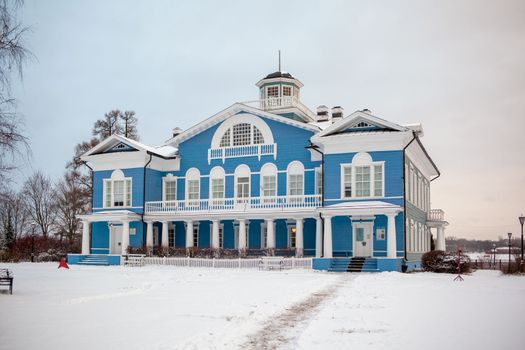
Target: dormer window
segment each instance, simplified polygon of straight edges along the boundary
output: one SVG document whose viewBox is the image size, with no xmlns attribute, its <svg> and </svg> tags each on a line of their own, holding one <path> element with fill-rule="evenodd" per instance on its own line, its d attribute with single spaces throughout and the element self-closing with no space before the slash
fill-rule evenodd
<svg viewBox="0 0 525 350">
<path fill-rule="evenodd" d="M 239 146 L 257 144 L 264 144 L 264 138 L 261 131 L 255 126 L 251 124 L 247 123 L 240 123 L 235 125 L 231 128 L 226 131 L 223 135 L 220 142 L 220 147 L 224 147 Z"/>
<path fill-rule="evenodd" d="M 372 125 L 368 123 L 364 122 L 360 122 L 353 127 L 355 128 L 367 128 L 372 127 Z"/>
</svg>

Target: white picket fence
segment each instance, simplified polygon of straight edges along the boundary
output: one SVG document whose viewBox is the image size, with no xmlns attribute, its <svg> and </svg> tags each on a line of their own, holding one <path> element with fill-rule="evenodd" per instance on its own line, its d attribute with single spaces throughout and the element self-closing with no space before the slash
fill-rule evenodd
<svg viewBox="0 0 525 350">
<path fill-rule="evenodd" d="M 255 269 L 259 268 L 261 260 L 260 258 L 233 259 L 217 259 L 181 257 L 142 257 L 144 265 L 163 265 L 185 267 L 196 267 L 219 268 L 250 268 Z M 293 269 L 297 268 L 310 269 L 312 266 L 312 258 L 298 258 L 293 257 L 289 258 L 282 258 L 283 262 L 284 268 Z M 139 266 L 139 264 L 135 265 L 129 264 L 133 266 Z"/>
</svg>

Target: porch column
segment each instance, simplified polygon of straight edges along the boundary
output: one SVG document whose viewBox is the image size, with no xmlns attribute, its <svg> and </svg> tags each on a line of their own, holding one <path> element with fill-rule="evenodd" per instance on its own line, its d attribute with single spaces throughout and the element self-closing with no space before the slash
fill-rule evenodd
<svg viewBox="0 0 525 350">
<path fill-rule="evenodd" d="M 332 226 L 331 221 L 332 217 L 330 216 L 326 216 L 325 214 L 324 219 L 324 258 L 331 258 L 333 257 L 332 250 Z"/>
<path fill-rule="evenodd" d="M 395 218 L 397 215 L 397 213 L 393 214 L 387 214 L 388 219 L 387 230 L 387 257 L 390 258 L 396 258 L 397 256 L 396 237 L 396 233 Z"/>
<path fill-rule="evenodd" d="M 90 226 L 90 222 L 86 220 L 82 220 L 82 228 L 83 226 L 82 235 L 82 254 L 85 255 L 89 255 L 90 253 Z"/>
<path fill-rule="evenodd" d="M 436 250 L 440 250 L 445 251 L 446 247 L 445 246 L 444 227 L 442 226 L 438 226 L 437 229 L 437 235 Z"/>
<path fill-rule="evenodd" d="M 129 221 L 125 220 L 126 221 L 122 221 L 122 227 L 123 225 L 122 234 L 121 251 L 121 255 L 127 255 L 127 251 L 129 244 L 130 239 L 129 234 Z"/>
<path fill-rule="evenodd" d="M 169 241 L 168 234 L 169 236 L 168 229 L 168 222 L 164 221 L 162 223 L 162 230 L 161 241 L 161 245 L 164 249 L 165 248 L 169 247 Z"/>
<path fill-rule="evenodd" d="M 239 230 L 238 245 L 238 249 L 241 250 L 245 250 L 247 246 L 246 237 L 246 220 L 244 219 L 240 219 L 239 222 Z"/>
<path fill-rule="evenodd" d="M 267 234 L 267 243 L 266 245 L 268 249 L 274 249 L 275 247 L 275 240 L 274 223 L 273 219 L 268 219 L 266 220 Z"/>
<path fill-rule="evenodd" d="M 316 242 L 315 246 L 316 252 L 316 257 L 319 258 L 322 256 L 322 245 L 323 241 L 322 232 L 322 220 L 320 217 L 316 217 Z"/>
<path fill-rule="evenodd" d="M 146 237 L 146 244 L 147 248 L 151 249 L 153 246 L 153 222 L 151 221 L 147 221 L 146 224 L 147 224 Z"/>
<path fill-rule="evenodd" d="M 304 245 L 303 222 L 304 224 L 303 218 L 299 218 L 297 219 L 296 220 L 296 257 L 303 257 L 304 253 Z"/>
<path fill-rule="evenodd" d="M 192 248 L 193 246 L 193 221 L 189 220 L 190 221 L 186 221 L 186 248 Z"/>
<path fill-rule="evenodd" d="M 213 220 L 212 223 L 212 248 L 214 249 L 218 249 L 220 248 L 219 235 L 219 220 Z"/>
</svg>

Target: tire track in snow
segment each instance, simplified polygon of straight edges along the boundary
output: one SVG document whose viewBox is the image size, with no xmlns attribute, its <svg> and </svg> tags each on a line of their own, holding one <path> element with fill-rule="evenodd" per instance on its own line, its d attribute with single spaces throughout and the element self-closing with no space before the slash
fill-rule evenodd
<svg viewBox="0 0 525 350">
<path fill-rule="evenodd" d="M 305 299 L 285 309 L 285 311 L 270 317 L 259 331 L 249 336 L 247 342 L 240 348 L 245 349 L 275 349 L 285 347 L 295 340 L 299 335 L 298 331 L 293 332 L 292 329 L 311 318 L 319 309 L 322 303 L 335 296 L 336 292 L 342 286 L 355 277 L 349 274 L 345 274 L 334 283 L 321 290 L 314 292 Z"/>
</svg>

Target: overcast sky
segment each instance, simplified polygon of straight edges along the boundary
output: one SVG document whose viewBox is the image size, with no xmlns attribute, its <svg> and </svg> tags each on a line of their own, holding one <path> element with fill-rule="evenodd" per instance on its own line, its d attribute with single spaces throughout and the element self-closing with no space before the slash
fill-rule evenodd
<svg viewBox="0 0 525 350">
<path fill-rule="evenodd" d="M 266 74 L 277 70 L 277 50 L 282 49 L 283 70 L 289 71 L 303 82 L 302 101 L 312 109 L 321 104 L 344 106 L 346 115 L 358 109 L 368 108 L 376 115 L 400 124 L 421 122 L 426 133 L 422 140 L 443 175 L 432 183 L 432 208 L 443 208 L 450 224 L 445 234 L 461 237 L 488 239 L 519 232 L 518 214 L 525 211 L 525 1 L 185 1 L 48 1 L 26 0 L 20 15 L 24 24 L 32 27 L 25 43 L 37 58 L 25 68 L 23 81 L 13 89 L 20 111 L 24 116 L 33 151 L 32 168 L 42 170 L 54 178 L 61 175 L 76 143 L 89 138 L 94 121 L 113 108 L 135 110 L 139 119 L 139 130 L 143 143 L 159 144 L 169 137 L 173 127 L 187 128 L 236 102 L 257 99 L 258 92 L 254 84 Z M 17 173 L 21 183 L 25 173 Z"/>
</svg>

